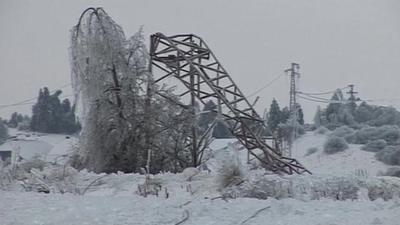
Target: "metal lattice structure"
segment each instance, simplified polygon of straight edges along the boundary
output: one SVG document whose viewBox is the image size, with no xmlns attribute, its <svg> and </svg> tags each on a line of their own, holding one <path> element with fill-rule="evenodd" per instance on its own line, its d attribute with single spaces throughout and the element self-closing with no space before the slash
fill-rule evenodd
<svg viewBox="0 0 400 225">
<path fill-rule="evenodd" d="M 284 157 L 279 150 L 268 145 L 263 138 L 265 127 L 264 123 L 253 107 L 237 86 L 207 45 L 200 37 L 192 34 L 186 34 L 170 36 L 168 37 L 161 33 L 157 33 L 151 36 L 150 57 L 151 55 L 151 66 L 154 74 L 154 69 L 158 68 L 162 75 L 154 83 L 158 83 L 171 76 L 175 77 L 182 82 L 186 89 L 180 96 L 190 95 L 195 97 L 204 104 L 207 100 L 215 100 L 221 105 L 220 109 L 221 113 L 227 122 L 232 133 L 247 149 L 251 155 L 261 161 L 264 167 L 274 172 L 282 172 L 288 174 L 310 172 L 295 159 Z"/>
</svg>

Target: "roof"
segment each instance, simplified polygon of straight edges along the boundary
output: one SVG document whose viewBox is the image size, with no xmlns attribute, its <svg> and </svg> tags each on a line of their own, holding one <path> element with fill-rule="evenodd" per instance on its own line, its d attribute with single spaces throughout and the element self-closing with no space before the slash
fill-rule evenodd
<svg viewBox="0 0 400 225">
<path fill-rule="evenodd" d="M 18 153 L 22 158 L 29 159 L 33 157 L 38 154 L 40 155 L 47 154 L 53 147 L 54 146 L 46 142 L 38 140 L 20 140 L 12 141 L 14 140 L 9 140 L 0 146 L 0 151 L 18 151 Z"/>
</svg>

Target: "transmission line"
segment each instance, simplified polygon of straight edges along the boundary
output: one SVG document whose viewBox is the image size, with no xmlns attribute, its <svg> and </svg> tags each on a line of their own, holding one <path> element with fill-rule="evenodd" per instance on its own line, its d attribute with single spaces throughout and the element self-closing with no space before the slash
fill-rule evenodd
<svg viewBox="0 0 400 225">
<path fill-rule="evenodd" d="M 296 91 L 299 93 L 310 95 L 323 95 L 332 94 L 338 91 L 339 90 L 344 90 L 350 87 L 347 86 L 345 87 L 336 89 L 331 91 L 323 92 L 312 93 L 306 92 Z"/>
<path fill-rule="evenodd" d="M 298 95 L 298 97 L 309 101 L 323 103 L 348 103 L 348 101 L 344 101 L 328 100 L 320 100 L 307 97 L 300 95 Z"/>
<path fill-rule="evenodd" d="M 270 86 L 281 77 L 285 74 L 281 74 L 279 75 L 269 82 L 260 88 L 256 90 L 256 91 L 252 93 L 245 97 L 248 98 L 252 97 L 260 92 Z"/>
<path fill-rule="evenodd" d="M 34 104 L 37 97 L 33 97 L 31 98 L 17 102 L 17 103 L 8 104 L 0 105 L 0 110 L 3 109 L 15 106 L 25 105 Z M 67 83 L 67 84 L 60 86 L 62 87 L 57 88 L 50 92 L 50 94 L 54 94 L 56 91 L 61 90 L 70 85 L 71 85 L 71 83 Z M 70 94 L 63 97 L 68 97 L 73 96 Z"/>
</svg>

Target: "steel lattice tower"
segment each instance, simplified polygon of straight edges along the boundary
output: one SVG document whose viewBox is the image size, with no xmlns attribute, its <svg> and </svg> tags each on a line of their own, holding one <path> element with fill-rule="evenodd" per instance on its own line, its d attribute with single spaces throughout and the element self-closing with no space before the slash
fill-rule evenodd
<svg viewBox="0 0 400 225">
<path fill-rule="evenodd" d="M 221 64 L 206 43 L 198 36 L 191 34 L 185 34 L 170 36 L 166 36 L 161 33 L 151 35 L 150 53 L 152 72 L 157 68 L 161 74 L 153 82 L 158 83 L 171 76 L 176 77 L 187 89 L 179 95 L 182 97 L 190 95 L 191 101 L 195 98 L 204 104 L 207 100 L 215 100 L 221 103 L 220 111 L 222 116 L 227 123 L 232 134 L 246 147 L 250 154 L 259 160 L 268 169 L 274 172 L 282 172 L 288 174 L 310 172 L 295 159 L 284 157 L 279 149 L 269 146 L 262 137 L 265 130 L 264 122 Z"/>
</svg>

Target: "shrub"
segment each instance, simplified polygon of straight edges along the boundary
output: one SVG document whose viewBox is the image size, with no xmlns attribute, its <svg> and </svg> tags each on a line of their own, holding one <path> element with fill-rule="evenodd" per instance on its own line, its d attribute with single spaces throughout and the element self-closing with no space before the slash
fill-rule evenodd
<svg viewBox="0 0 400 225">
<path fill-rule="evenodd" d="M 243 168 L 236 152 L 232 152 L 235 154 L 227 154 L 225 153 L 217 157 L 224 157 L 220 162 L 220 166 L 217 170 L 217 182 L 221 188 L 225 188 L 229 186 L 234 185 L 241 182 L 243 179 L 244 173 Z"/>
<path fill-rule="evenodd" d="M 366 126 L 359 130 L 354 134 L 354 143 L 361 144 L 366 144 L 370 141 L 381 139 L 386 140 L 387 144 L 394 145 L 399 144 L 400 136 L 400 129 L 398 126 L 392 125 L 384 125 L 386 126 L 378 127 L 374 127 Z"/>
<path fill-rule="evenodd" d="M 343 126 L 336 128 L 332 133 L 331 135 L 344 138 L 346 141 L 351 143 L 353 141 L 354 137 L 354 133 L 355 133 L 354 129 L 351 128 L 347 126 Z"/>
<path fill-rule="evenodd" d="M 325 134 L 329 132 L 330 131 L 326 128 L 322 126 L 319 127 L 319 128 L 315 130 L 315 134 Z"/>
<path fill-rule="evenodd" d="M 43 170 L 47 163 L 41 159 L 39 155 L 35 155 L 33 158 L 27 161 L 21 163 L 17 166 L 20 168 L 24 171 L 29 173 L 32 169 L 36 169 Z"/>
<path fill-rule="evenodd" d="M 386 172 L 380 174 L 380 175 L 385 176 L 390 176 L 399 177 L 400 179 L 400 167 L 392 167 L 388 168 Z"/>
<path fill-rule="evenodd" d="M 387 125 L 378 128 L 378 137 L 385 140 L 389 144 L 394 145 L 399 144 L 400 136 L 400 128 L 397 126 L 391 125 Z"/>
<path fill-rule="evenodd" d="M 328 154 L 332 154 L 346 150 L 348 147 L 348 145 L 344 138 L 335 136 L 330 136 L 327 140 L 324 145 L 324 152 Z"/>
<path fill-rule="evenodd" d="M 400 146 L 387 146 L 387 147 L 380 151 L 375 154 L 376 158 L 386 164 L 391 165 L 400 165 Z"/>
<path fill-rule="evenodd" d="M 336 129 L 340 127 L 342 124 L 338 123 L 327 123 L 329 124 L 325 124 L 325 126 L 328 130 L 332 130 L 331 131 Z"/>
<path fill-rule="evenodd" d="M 318 151 L 318 148 L 316 147 L 312 147 L 308 149 L 306 154 L 304 155 L 307 156 L 311 155 Z"/>
<path fill-rule="evenodd" d="M 387 146 L 387 142 L 386 141 L 382 139 L 377 139 L 379 140 L 370 141 L 365 145 L 361 148 L 363 150 L 372 152 L 376 152 L 380 151 L 386 147 Z"/>
<path fill-rule="evenodd" d="M 23 121 L 18 123 L 17 128 L 19 130 L 28 131 L 30 128 L 30 121 L 28 120 L 23 120 Z"/>
<path fill-rule="evenodd" d="M 358 130 L 354 135 L 354 143 L 359 144 L 367 144 L 368 142 L 369 141 L 377 139 L 376 137 L 377 135 L 377 128 L 368 126 L 366 126 Z"/>
</svg>

